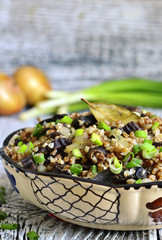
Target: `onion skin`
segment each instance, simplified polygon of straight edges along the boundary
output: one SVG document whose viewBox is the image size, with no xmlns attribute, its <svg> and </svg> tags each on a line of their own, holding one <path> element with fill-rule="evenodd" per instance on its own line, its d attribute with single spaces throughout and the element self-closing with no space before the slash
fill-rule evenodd
<svg viewBox="0 0 162 240">
<path fill-rule="evenodd" d="M 22 92 L 20 88 L 16 85 L 13 79 L 3 73 L 0 73 L 0 115 L 9 115 L 14 114 L 18 112 L 24 108 L 26 104 L 26 100 L 25 96 Z"/>
<path fill-rule="evenodd" d="M 31 106 L 35 105 L 38 102 L 44 99 L 45 99 L 45 92 L 52 89 L 51 88 L 47 78 L 43 72 L 38 68 L 34 67 L 35 66 L 24 65 L 17 69 L 17 70 L 14 74 L 14 78 L 16 82 L 24 93 L 26 97 L 27 101 L 27 103 Z"/>
</svg>

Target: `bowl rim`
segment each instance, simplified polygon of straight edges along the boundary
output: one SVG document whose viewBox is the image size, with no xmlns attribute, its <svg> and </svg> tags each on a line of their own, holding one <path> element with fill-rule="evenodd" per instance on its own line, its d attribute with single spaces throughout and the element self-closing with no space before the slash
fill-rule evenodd
<svg viewBox="0 0 162 240">
<path fill-rule="evenodd" d="M 10 140 L 14 135 L 22 130 L 27 129 L 25 128 L 21 128 L 11 133 L 4 139 L 3 143 L 3 147 L 0 148 L 0 155 L 5 161 L 16 168 L 16 169 L 25 174 L 33 174 L 41 176 L 51 177 L 64 178 L 78 181 L 83 182 L 87 182 L 92 184 L 96 184 L 102 186 L 114 188 L 114 189 L 123 188 L 126 190 L 130 190 L 128 189 L 133 188 L 136 190 L 137 190 L 142 187 L 148 188 L 148 189 L 152 187 L 154 185 L 160 188 L 162 188 L 162 181 L 151 182 L 136 184 L 116 184 L 118 185 L 106 183 L 104 184 L 99 181 L 87 178 L 77 177 L 73 175 L 70 175 L 62 173 L 49 172 L 31 171 L 27 170 L 20 165 L 18 164 L 7 155 L 4 150 Z"/>
</svg>

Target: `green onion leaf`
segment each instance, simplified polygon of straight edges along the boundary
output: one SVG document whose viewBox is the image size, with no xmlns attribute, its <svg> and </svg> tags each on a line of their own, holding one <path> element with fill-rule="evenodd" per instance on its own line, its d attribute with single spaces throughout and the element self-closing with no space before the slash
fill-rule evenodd
<svg viewBox="0 0 162 240">
<path fill-rule="evenodd" d="M 73 121 L 73 119 L 68 116 L 64 116 L 61 120 L 58 121 L 61 123 L 71 124 Z"/>
<path fill-rule="evenodd" d="M 42 164 L 45 160 L 45 158 L 44 153 L 38 153 L 34 155 L 33 158 L 34 162 L 38 164 Z"/>
<path fill-rule="evenodd" d="M 111 131 L 111 127 L 109 126 L 104 122 L 100 122 L 98 125 L 99 130 L 100 129 L 104 129 L 106 131 Z"/>
<path fill-rule="evenodd" d="M 143 180 L 139 179 L 135 181 L 135 184 L 141 184 L 143 182 L 141 181 Z"/>
<path fill-rule="evenodd" d="M 13 223 L 2 223 L 1 225 L 1 229 L 2 229 L 6 230 L 4 229 L 11 230 L 16 230 L 18 226 L 18 224 L 16 223 L 11 224 Z"/>
<path fill-rule="evenodd" d="M 97 166 L 96 165 L 92 165 L 91 167 L 91 171 L 93 175 L 96 175 L 97 173 Z"/>
<path fill-rule="evenodd" d="M 139 152 L 141 151 L 140 146 L 138 143 L 137 145 L 133 146 L 133 148 L 132 149 L 135 155 Z"/>
<path fill-rule="evenodd" d="M 35 127 L 33 132 L 33 136 L 38 137 L 40 137 L 40 133 L 42 132 L 42 125 L 39 123 L 37 123 Z"/>
<path fill-rule="evenodd" d="M 122 171 L 123 167 L 122 163 L 120 163 L 118 159 L 115 157 L 112 158 L 107 161 L 109 161 L 109 165 L 110 171 L 114 173 L 114 174 L 118 174 Z M 114 162 L 114 164 L 111 163 Z"/>
<path fill-rule="evenodd" d="M 146 159 L 153 159 L 151 158 L 155 157 L 156 153 L 157 153 L 157 149 L 155 148 L 151 151 L 147 151 L 146 149 L 142 151 L 142 156 Z"/>
<path fill-rule="evenodd" d="M 76 129 L 75 132 L 75 137 L 82 135 L 84 131 L 84 129 Z"/>
<path fill-rule="evenodd" d="M 152 128 L 152 132 L 153 131 L 157 129 L 160 123 L 159 122 L 155 122 L 152 126 L 151 130 Z"/>
<path fill-rule="evenodd" d="M 130 152 L 124 157 L 123 162 L 124 162 L 128 160 L 130 156 L 132 156 L 131 160 L 135 159 L 134 158 L 134 153 L 132 152 Z"/>
<path fill-rule="evenodd" d="M 75 164 L 71 165 L 70 169 L 71 173 L 75 174 L 76 175 L 80 175 L 83 169 L 81 165 L 79 164 Z"/>
<path fill-rule="evenodd" d="M 140 165 L 142 160 L 141 159 L 137 159 L 135 158 L 127 164 L 126 167 L 127 168 L 139 167 L 142 165 Z"/>
<path fill-rule="evenodd" d="M 67 106 L 69 111 L 78 111 L 87 109 L 87 105 L 79 101 L 80 98 L 84 98 L 93 102 L 101 102 L 123 105 L 127 105 L 127 104 L 131 105 L 138 106 L 142 104 L 143 107 L 149 107 L 162 108 L 162 82 L 149 80 L 139 79 L 135 79 L 123 79 L 116 81 L 112 81 L 108 80 L 93 86 L 71 93 L 63 91 L 62 92 L 55 90 L 50 90 L 45 93 L 47 99 L 41 102 L 36 104 L 36 106 L 29 110 L 20 114 L 20 117 L 23 121 L 37 116 L 56 113 L 60 107 L 63 108 Z"/>
<path fill-rule="evenodd" d="M 162 152 L 162 147 L 159 148 L 159 153 Z"/>
<path fill-rule="evenodd" d="M 34 231 L 31 231 L 27 233 L 27 237 L 31 240 L 38 240 L 39 239 L 39 235 Z"/>
<path fill-rule="evenodd" d="M 82 158 L 82 155 L 80 150 L 78 149 L 73 149 L 72 151 L 72 155 L 79 158 Z"/>
<path fill-rule="evenodd" d="M 157 117 L 157 115 L 151 115 L 151 119 L 153 117 Z"/>
<path fill-rule="evenodd" d="M 135 137 L 140 138 L 147 138 L 147 135 L 145 131 L 141 130 L 138 130 L 134 132 L 135 136 Z"/>
<path fill-rule="evenodd" d="M 95 134 L 97 133 L 92 133 L 91 137 L 91 141 L 95 144 L 99 146 L 103 145 L 103 144 L 99 136 L 100 135 Z"/>
<path fill-rule="evenodd" d="M 0 220 L 5 220 L 7 217 L 7 213 L 3 211 L 0 211 Z"/>
</svg>

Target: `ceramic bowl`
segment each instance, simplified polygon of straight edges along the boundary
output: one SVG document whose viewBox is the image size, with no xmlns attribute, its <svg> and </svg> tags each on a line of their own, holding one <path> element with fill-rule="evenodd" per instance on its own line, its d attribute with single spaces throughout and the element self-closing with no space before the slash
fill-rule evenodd
<svg viewBox="0 0 162 240">
<path fill-rule="evenodd" d="M 4 141 L 3 146 L 0 150 L 0 153 L 5 170 L 10 181 L 15 190 L 27 201 L 41 208 L 50 212 L 59 218 L 65 221 L 83 226 L 94 228 L 109 230 L 121 230 L 125 231 L 130 230 L 139 230 L 158 229 L 162 228 L 162 181 L 157 182 L 138 184 L 117 185 L 106 184 L 96 181 L 63 174 L 38 172 L 34 171 L 30 172 L 26 170 L 15 162 L 4 153 L 4 148 L 16 132 L 14 132 L 7 137 Z"/>
</svg>

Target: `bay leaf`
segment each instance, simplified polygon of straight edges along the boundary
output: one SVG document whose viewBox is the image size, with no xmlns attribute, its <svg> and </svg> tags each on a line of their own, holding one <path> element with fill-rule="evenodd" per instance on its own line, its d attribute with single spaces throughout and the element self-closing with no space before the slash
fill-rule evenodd
<svg viewBox="0 0 162 240">
<path fill-rule="evenodd" d="M 139 118 L 140 117 L 126 108 L 122 107 L 118 105 L 111 104 L 105 103 L 95 102 L 97 103 L 89 103 L 87 100 L 86 102 L 89 106 L 89 108 L 92 113 L 98 122 L 103 122 L 106 120 L 110 122 L 110 123 L 116 121 L 114 122 L 121 121 L 124 125 L 132 121 L 137 122 Z"/>
</svg>

